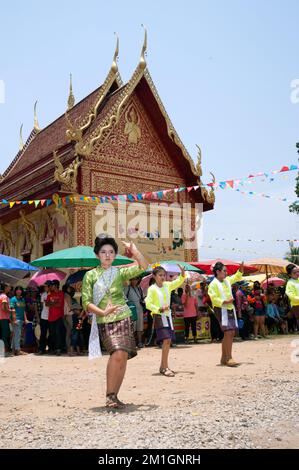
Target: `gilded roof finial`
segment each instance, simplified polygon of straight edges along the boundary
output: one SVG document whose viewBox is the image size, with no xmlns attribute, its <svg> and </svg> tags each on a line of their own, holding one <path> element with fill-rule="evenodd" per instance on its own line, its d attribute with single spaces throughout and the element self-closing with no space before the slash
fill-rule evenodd
<svg viewBox="0 0 299 470">
<path fill-rule="evenodd" d="M 23 137 L 22 135 L 23 123 L 20 128 L 20 143 L 19 147 L 20 151 L 22 151 L 24 146 Z"/>
<path fill-rule="evenodd" d="M 117 38 L 115 51 L 111 68 L 111 72 L 112 70 L 115 74 L 116 73 L 118 72 L 118 68 L 117 61 L 119 53 L 119 38 L 116 32 L 113 33 L 116 35 L 116 39 Z"/>
<path fill-rule="evenodd" d="M 147 49 L 147 29 L 143 24 L 141 25 L 144 29 L 144 40 L 140 58 L 139 63 L 139 68 L 143 70 L 145 69 L 147 65 L 146 61 L 145 56 Z"/>
<path fill-rule="evenodd" d="M 197 149 L 198 149 L 197 159 L 196 168 L 195 166 L 196 171 L 196 175 L 200 177 L 202 176 L 202 157 L 201 148 L 196 144 Z"/>
<path fill-rule="evenodd" d="M 75 103 L 75 98 L 73 94 L 72 83 L 72 74 L 70 74 L 70 81 L 69 90 L 68 103 L 67 101 L 68 105 L 67 111 L 68 110 L 72 109 Z"/>
<path fill-rule="evenodd" d="M 38 121 L 36 108 L 37 106 L 37 100 L 34 105 L 34 130 L 37 132 L 41 131 L 40 130 L 39 124 Z"/>
</svg>

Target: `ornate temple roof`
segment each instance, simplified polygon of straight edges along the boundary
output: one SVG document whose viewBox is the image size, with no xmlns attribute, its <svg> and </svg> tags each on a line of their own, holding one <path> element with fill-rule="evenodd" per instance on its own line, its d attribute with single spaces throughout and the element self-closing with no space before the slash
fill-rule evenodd
<svg viewBox="0 0 299 470">
<path fill-rule="evenodd" d="M 54 151 L 58 152 L 62 164 L 69 164 L 76 155 L 85 158 L 92 154 L 94 145 L 100 143 L 105 137 L 110 128 L 118 123 L 124 107 L 133 93 L 140 97 L 164 145 L 189 186 L 200 183 L 201 171 L 201 161 L 196 167 L 192 159 L 179 137 L 165 109 L 147 68 L 145 57 L 147 42 L 146 30 L 145 37 L 138 65 L 128 83 L 123 85 L 117 68 L 118 44 L 118 38 L 111 68 L 102 86 L 98 88 L 75 105 L 71 82 L 67 111 L 44 129 L 39 130 L 36 115 L 34 128 L 23 147 L 17 154 L 7 169 L 3 174 L 0 183 L 0 198 L 19 200 L 37 195 L 42 198 L 48 192 L 59 188 L 59 184 L 53 178 L 55 164 L 53 156 Z M 213 201 L 213 195 L 202 189 L 202 198 L 212 209 Z"/>
</svg>

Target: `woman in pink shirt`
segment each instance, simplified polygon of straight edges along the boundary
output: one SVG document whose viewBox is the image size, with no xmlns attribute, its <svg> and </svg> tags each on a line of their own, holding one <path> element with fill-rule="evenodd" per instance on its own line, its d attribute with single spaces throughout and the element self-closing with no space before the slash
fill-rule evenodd
<svg viewBox="0 0 299 470">
<path fill-rule="evenodd" d="M 7 295 L 10 290 L 10 285 L 3 283 L 1 283 L 0 288 L 0 327 L 2 339 L 4 343 L 5 347 L 5 352 L 9 352 L 10 334 L 10 330 L 9 326 L 10 320 L 10 315 L 9 300 Z"/>
<path fill-rule="evenodd" d="M 182 296 L 182 302 L 184 306 L 184 311 L 185 335 L 185 341 L 188 342 L 190 326 L 191 325 L 192 332 L 194 340 L 194 343 L 197 343 L 196 325 L 196 321 L 198 316 L 198 302 L 196 297 L 192 296 L 191 291 L 190 285 L 188 283 L 185 288 L 185 292 Z"/>
</svg>

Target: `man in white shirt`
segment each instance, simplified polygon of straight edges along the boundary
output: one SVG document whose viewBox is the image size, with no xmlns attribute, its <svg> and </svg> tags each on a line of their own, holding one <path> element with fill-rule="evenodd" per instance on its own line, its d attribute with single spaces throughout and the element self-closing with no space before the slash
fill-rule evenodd
<svg viewBox="0 0 299 470">
<path fill-rule="evenodd" d="M 48 295 L 49 285 L 51 285 L 51 281 L 47 281 L 44 286 L 44 291 L 41 295 L 42 310 L 40 323 L 41 333 L 39 345 L 39 354 L 44 354 L 46 351 L 47 341 L 47 337 L 49 330 L 49 324 L 48 320 L 49 312 L 49 307 L 46 306 L 46 300 Z"/>
</svg>

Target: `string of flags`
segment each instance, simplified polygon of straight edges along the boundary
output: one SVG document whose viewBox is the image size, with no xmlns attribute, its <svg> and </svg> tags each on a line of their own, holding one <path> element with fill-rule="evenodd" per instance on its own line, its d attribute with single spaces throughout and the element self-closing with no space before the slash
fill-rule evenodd
<svg viewBox="0 0 299 470">
<path fill-rule="evenodd" d="M 172 192 L 177 193 L 187 191 L 197 190 L 201 187 L 198 184 L 193 186 L 175 188 L 143 193 L 117 195 L 101 196 L 65 196 L 58 199 L 58 206 L 67 205 L 76 202 L 89 202 L 104 203 L 116 201 L 131 202 L 136 202 L 148 199 L 157 199 L 162 200 L 165 195 Z M 244 194 L 252 195 L 267 198 L 276 199 L 280 201 L 290 203 L 290 204 L 299 202 L 299 201 L 291 201 L 286 198 L 279 198 L 264 194 L 251 191 L 242 191 L 238 188 L 235 188 L 235 186 L 258 176 L 267 176 L 274 174 L 291 171 L 299 169 L 298 165 L 291 165 L 289 166 L 284 166 L 279 170 L 274 170 L 268 173 L 258 173 L 254 175 L 250 175 L 246 178 L 235 180 L 230 180 L 219 182 L 205 184 L 201 185 L 207 187 L 212 187 L 216 189 L 224 189 L 229 188 Z M 47 199 L 26 200 L 18 201 L 11 201 L 4 199 L 0 199 L 0 204 L 7 205 L 11 208 L 17 205 L 33 205 L 36 207 L 47 207 L 54 203 L 54 201 L 51 197 Z"/>
<path fill-rule="evenodd" d="M 268 195 L 263 193 L 259 193 L 254 191 L 247 191 L 241 190 L 238 188 L 231 188 L 232 191 L 235 191 L 245 195 L 257 196 L 269 199 L 274 199 L 282 202 L 286 202 L 290 204 L 297 203 L 299 202 L 299 200 L 293 201 L 286 198 L 279 197 L 273 196 Z"/>
<path fill-rule="evenodd" d="M 232 251 L 236 252 L 252 254 L 257 255 L 262 254 L 257 252 L 256 251 L 244 249 L 234 248 L 236 247 L 230 248 L 224 247 L 226 248 L 221 248 L 221 251 Z M 217 247 L 210 245 L 202 245 L 198 248 L 211 249 L 219 249 L 219 247 Z"/>
<path fill-rule="evenodd" d="M 251 250 L 235 248 L 235 247 L 230 248 L 228 247 L 221 247 L 221 251 L 228 252 L 247 253 L 245 254 L 256 255 L 260 256 L 262 255 L 264 256 L 275 257 L 273 258 L 277 257 L 277 254 L 271 253 L 259 252 Z M 219 247 L 218 247 L 211 245 L 202 245 L 198 248 L 219 250 Z"/>
<path fill-rule="evenodd" d="M 284 242 L 282 243 L 291 242 L 298 243 L 299 241 L 299 239 L 271 239 L 273 240 L 258 239 L 246 238 L 248 239 L 236 238 L 229 238 L 231 239 L 220 237 L 212 237 L 211 240 L 216 241 L 232 241 L 251 242 L 268 242 L 266 243 L 273 242 Z"/>
<path fill-rule="evenodd" d="M 253 183 L 255 178 L 259 177 L 268 178 L 269 182 L 274 181 L 273 175 L 276 175 L 280 173 L 285 173 L 290 171 L 294 171 L 299 169 L 298 165 L 292 164 L 291 165 L 282 167 L 278 170 L 273 170 L 269 172 L 259 172 L 255 174 L 251 174 L 247 177 L 239 179 L 232 179 L 223 181 L 208 183 L 207 186 L 217 188 L 223 189 L 228 188 L 233 188 L 239 185 L 242 185 L 246 183 Z"/>
</svg>

